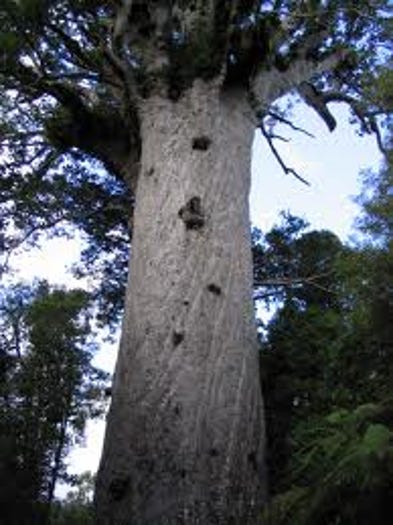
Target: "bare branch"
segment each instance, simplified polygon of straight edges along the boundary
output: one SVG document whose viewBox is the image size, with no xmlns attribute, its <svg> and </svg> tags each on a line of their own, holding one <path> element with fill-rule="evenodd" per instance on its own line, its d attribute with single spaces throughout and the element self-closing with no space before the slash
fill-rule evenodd
<svg viewBox="0 0 393 525">
<path fill-rule="evenodd" d="M 285 277 L 262 280 L 254 280 L 254 286 L 263 288 L 266 287 L 289 288 L 294 286 L 303 285 L 308 285 L 322 290 L 330 294 L 339 294 L 334 290 L 330 289 L 320 284 L 318 280 L 332 274 L 332 271 L 324 272 L 323 273 L 306 276 L 296 277 Z M 261 300 L 276 294 L 277 290 L 274 291 L 264 292 L 259 291 L 254 294 L 254 300 Z"/>
<path fill-rule="evenodd" d="M 375 134 L 378 146 L 381 152 L 386 156 L 386 148 L 384 147 L 380 129 L 376 120 L 376 116 L 378 112 L 369 111 L 359 100 L 347 94 L 336 91 L 326 91 L 328 92 L 321 93 L 321 95 L 325 104 L 333 102 L 343 102 L 350 106 L 350 107 L 360 122 L 363 130 L 364 131 L 369 134 L 373 133 Z"/>
<path fill-rule="evenodd" d="M 315 135 L 314 135 L 303 128 L 300 127 L 296 125 L 291 121 L 287 119 L 279 114 L 270 110 L 269 110 L 266 116 L 270 116 L 276 120 L 288 126 L 295 131 L 299 131 L 299 132 L 303 133 L 311 138 L 315 138 Z"/>
<path fill-rule="evenodd" d="M 273 140 L 279 140 L 283 142 L 288 143 L 290 142 L 290 139 L 287 138 L 277 134 L 273 133 L 269 133 L 270 138 Z"/>
<path fill-rule="evenodd" d="M 310 186 L 309 182 L 296 172 L 296 170 L 286 165 L 277 149 L 274 144 L 272 135 L 267 132 L 264 125 L 262 120 L 259 126 L 259 128 L 266 139 L 272 152 L 285 174 L 290 174 L 303 183 L 308 186 Z"/>
</svg>

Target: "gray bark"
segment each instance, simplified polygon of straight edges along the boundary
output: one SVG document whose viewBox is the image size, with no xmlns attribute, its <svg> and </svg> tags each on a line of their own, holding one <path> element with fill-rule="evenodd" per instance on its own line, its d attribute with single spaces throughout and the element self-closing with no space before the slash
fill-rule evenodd
<svg viewBox="0 0 393 525">
<path fill-rule="evenodd" d="M 96 489 L 97 525 L 247 524 L 254 518 L 264 500 L 264 419 L 259 379 L 256 332 L 252 299 L 252 273 L 248 200 L 250 184 L 250 158 L 254 127 L 244 99 L 238 95 L 223 95 L 214 86 L 199 82 L 176 103 L 157 96 L 146 101 L 142 114 L 142 164 L 137 188 L 131 265 L 122 335 L 104 447 Z"/>
</svg>

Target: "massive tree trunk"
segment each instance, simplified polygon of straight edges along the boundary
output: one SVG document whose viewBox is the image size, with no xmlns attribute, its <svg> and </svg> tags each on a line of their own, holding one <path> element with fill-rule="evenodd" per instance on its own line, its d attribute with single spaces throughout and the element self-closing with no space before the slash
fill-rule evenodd
<svg viewBox="0 0 393 525">
<path fill-rule="evenodd" d="M 264 421 L 258 369 L 257 340 L 252 299 L 252 275 L 248 200 L 250 184 L 250 160 L 254 126 L 245 99 L 238 93 L 223 94 L 212 84 L 197 82 L 177 103 L 157 96 L 146 101 L 141 115 L 142 137 L 142 161 L 136 196 L 132 256 L 120 350 L 114 381 L 112 405 L 109 412 L 104 450 L 97 481 L 97 523 L 101 525 L 222 524 L 251 522 L 261 506 L 264 496 Z"/>
</svg>

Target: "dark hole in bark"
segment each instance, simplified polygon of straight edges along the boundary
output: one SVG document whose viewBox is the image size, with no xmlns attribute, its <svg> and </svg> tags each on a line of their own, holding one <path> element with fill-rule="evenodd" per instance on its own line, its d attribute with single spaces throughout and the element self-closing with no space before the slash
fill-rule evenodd
<svg viewBox="0 0 393 525">
<path fill-rule="evenodd" d="M 176 415 L 180 415 L 181 411 L 181 406 L 178 404 L 177 404 L 174 409 L 174 411 Z"/>
<path fill-rule="evenodd" d="M 153 175 L 155 171 L 154 167 L 151 167 L 146 171 L 146 175 L 150 177 L 151 176 Z"/>
<path fill-rule="evenodd" d="M 179 217 L 183 220 L 187 229 L 192 229 L 196 230 L 201 228 L 204 226 L 205 220 L 202 208 L 201 201 L 200 197 L 194 196 L 180 209 L 178 213 Z"/>
<path fill-rule="evenodd" d="M 220 287 L 217 285 L 213 283 L 212 283 L 207 286 L 207 290 L 214 294 L 218 296 L 221 295 L 222 291 Z"/>
<path fill-rule="evenodd" d="M 186 471 L 185 469 L 181 469 L 180 474 L 181 478 L 183 478 L 183 480 L 186 476 Z"/>
<path fill-rule="evenodd" d="M 251 451 L 250 453 L 249 451 L 247 458 L 249 462 L 252 466 L 252 468 L 256 471 L 258 470 L 257 459 L 256 460 L 256 455 L 255 451 Z"/>
<path fill-rule="evenodd" d="M 211 143 L 211 139 L 209 137 L 205 136 L 201 136 L 193 138 L 192 145 L 192 149 L 196 150 L 205 151 L 209 148 Z"/>
<path fill-rule="evenodd" d="M 182 92 L 179 86 L 171 84 L 168 89 L 168 97 L 172 102 L 176 102 L 180 99 Z"/>
<path fill-rule="evenodd" d="M 218 449 L 217 449 L 213 447 L 209 451 L 209 455 L 213 457 L 217 457 L 219 454 L 219 453 Z"/>
<path fill-rule="evenodd" d="M 117 478 L 114 478 L 110 483 L 109 487 L 109 491 L 111 496 L 114 501 L 119 501 L 124 498 L 126 492 L 129 485 L 130 480 L 129 477 L 119 478 L 121 477 Z"/>
<path fill-rule="evenodd" d="M 111 387 L 107 387 L 106 389 L 105 387 L 104 393 L 105 397 L 110 397 L 112 394 L 112 389 Z"/>
<path fill-rule="evenodd" d="M 184 300 L 186 301 L 183 301 L 183 305 L 185 306 L 188 306 L 189 305 L 189 301 L 188 300 Z"/>
<path fill-rule="evenodd" d="M 184 334 L 182 333 L 177 332 L 173 332 L 173 336 L 172 337 L 173 343 L 175 347 L 179 345 L 184 339 Z"/>
</svg>

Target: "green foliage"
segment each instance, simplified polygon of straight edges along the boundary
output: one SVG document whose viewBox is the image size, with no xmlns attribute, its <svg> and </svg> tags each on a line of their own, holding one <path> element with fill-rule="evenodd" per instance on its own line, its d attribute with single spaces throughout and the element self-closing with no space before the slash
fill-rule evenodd
<svg viewBox="0 0 393 525">
<path fill-rule="evenodd" d="M 393 198 L 392 194 L 393 182 L 393 149 L 388 154 L 388 162 L 383 168 L 383 176 L 370 172 L 365 173 L 363 177 L 363 191 L 357 201 L 361 205 L 363 212 L 357 223 L 358 228 L 368 237 L 368 240 L 388 248 L 392 242 L 393 236 Z"/>
<path fill-rule="evenodd" d="M 130 170 L 137 171 L 141 153 L 138 108 L 153 92 L 166 93 L 176 100 L 197 78 L 208 79 L 222 75 L 225 90 L 242 90 L 253 101 L 253 93 L 247 92 L 258 71 L 286 70 L 307 51 L 307 58 L 314 63 L 340 50 L 346 55 L 335 70 L 317 76 L 318 88 L 337 91 L 353 97 L 374 115 L 390 108 L 388 90 L 391 75 L 382 57 L 388 62 L 391 24 L 387 1 L 360 1 L 298 2 L 287 0 L 274 3 L 274 8 L 267 2 L 168 2 L 134 3 L 123 44 L 118 46 L 112 37 L 113 21 L 118 3 L 93 0 L 3 0 L 0 9 L 1 36 L 0 85 L 2 93 L 0 105 L 0 162 L 1 166 L 0 199 L 1 248 L 6 255 L 27 242 L 36 243 L 46 231 L 51 235 L 67 235 L 75 227 L 84 234 L 86 249 L 77 274 L 94 273 L 102 321 L 117 323 L 122 310 L 129 243 L 129 233 L 134 202 L 135 181 L 131 181 Z M 369 90 L 378 80 L 381 85 L 377 94 Z M 361 121 L 363 131 L 372 131 L 366 121 Z M 2 269 L 6 272 L 7 258 Z"/>
<path fill-rule="evenodd" d="M 87 471 L 78 476 L 74 477 L 73 482 L 73 486 L 77 489 L 68 492 L 65 499 L 54 503 L 51 510 L 51 517 L 50 521 L 51 525 L 93 525 L 94 520 L 92 500 L 94 487 L 94 477 L 91 473 Z"/>
<path fill-rule="evenodd" d="M 294 461 L 290 469 L 293 487 L 274 498 L 266 513 L 272 523 L 290 523 L 302 525 L 325 523 L 355 524 L 364 523 L 388 523 L 391 518 L 393 509 L 390 501 L 393 494 L 390 485 L 393 467 L 393 439 L 392 398 L 378 405 L 362 405 L 351 411 L 339 410 L 311 424 L 298 425 L 294 435 L 295 445 Z"/>
<path fill-rule="evenodd" d="M 265 520 L 270 525 L 337 525 L 384 525 L 392 522 L 393 516 L 391 477 L 393 468 L 393 400 L 391 396 L 391 383 L 393 360 L 393 291 L 391 285 L 393 250 L 391 239 L 391 222 L 393 198 L 390 181 L 391 167 L 387 163 L 376 176 L 366 179 L 361 201 L 363 208 L 358 223 L 363 234 L 362 243 L 348 248 L 330 240 L 325 232 L 313 232 L 309 243 L 309 233 L 290 228 L 286 222 L 258 241 L 257 249 L 269 268 L 280 268 L 279 260 L 283 257 L 287 273 L 286 286 L 280 289 L 270 288 L 279 306 L 266 331 L 262 347 L 261 365 L 267 412 L 268 451 L 272 498 L 265 511 Z M 328 276 L 328 282 L 317 288 L 317 294 L 306 292 L 307 279 L 299 280 L 298 261 L 306 261 L 304 268 L 311 270 L 321 268 Z M 264 287 L 269 291 L 267 278 Z"/>
<path fill-rule="evenodd" d="M 333 307 L 336 301 L 337 295 L 335 274 L 337 270 L 338 259 L 343 256 L 345 250 L 340 241 L 333 233 L 326 231 L 311 231 L 307 232 L 308 224 L 301 219 L 284 213 L 281 217 L 281 223 L 262 237 L 260 232 L 254 231 L 253 236 L 254 285 L 256 299 L 264 301 L 269 307 L 269 303 L 277 304 L 286 301 L 288 305 L 293 302 L 300 303 L 314 304 L 328 308 Z"/>
<path fill-rule="evenodd" d="M 87 418 L 100 416 L 105 406 L 104 396 L 107 374 L 92 366 L 91 361 L 95 347 L 91 340 L 89 301 L 87 294 L 81 290 L 52 289 L 44 282 L 34 287 L 17 286 L 12 290 L 3 292 L 0 307 L 2 312 L 0 370 L 0 478 L 2 487 L 1 506 L 2 519 L 8 524 L 28 524 L 36 521 L 45 523 L 57 480 L 66 479 L 65 459 L 71 447 L 82 438 Z"/>
</svg>

